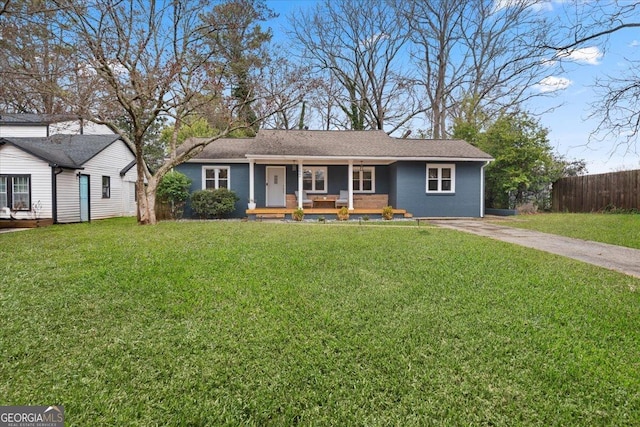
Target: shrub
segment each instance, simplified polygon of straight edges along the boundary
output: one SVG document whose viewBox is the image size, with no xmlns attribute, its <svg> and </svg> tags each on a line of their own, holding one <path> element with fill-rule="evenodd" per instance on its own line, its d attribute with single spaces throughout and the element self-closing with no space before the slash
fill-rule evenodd
<svg viewBox="0 0 640 427">
<path fill-rule="evenodd" d="M 392 206 L 385 206 L 382 210 L 382 215 L 383 219 L 388 220 L 392 220 L 393 218 L 393 210 Z"/>
<path fill-rule="evenodd" d="M 292 214 L 292 218 L 296 221 L 302 221 L 304 217 L 304 212 L 302 208 L 299 207 L 295 209 Z"/>
<path fill-rule="evenodd" d="M 239 199 L 237 195 L 232 191 L 225 188 L 220 188 L 215 190 L 201 190 L 194 192 L 191 196 L 191 206 L 194 212 L 202 218 L 209 218 L 213 217 L 218 218 L 223 218 L 235 210 L 235 204 Z"/>
<path fill-rule="evenodd" d="M 538 207 L 532 203 L 530 202 L 528 203 L 522 204 L 516 207 L 518 214 L 522 215 L 525 214 L 533 214 L 537 213 L 538 209 Z"/>
<path fill-rule="evenodd" d="M 602 209 L 602 213 L 609 214 L 639 214 L 640 212 L 637 208 L 626 209 L 624 208 L 619 208 L 614 205 L 610 203 L 609 203 Z"/>
<path fill-rule="evenodd" d="M 191 180 L 185 175 L 179 172 L 173 171 L 166 174 L 162 179 L 157 188 L 156 194 L 160 201 L 170 205 L 170 213 L 172 218 L 175 219 L 182 217 L 184 206 L 189 195 L 189 188 L 191 184 Z"/>
<path fill-rule="evenodd" d="M 348 220 L 349 218 L 349 211 L 347 207 L 342 207 L 338 212 L 337 216 L 338 220 L 343 221 Z"/>
</svg>

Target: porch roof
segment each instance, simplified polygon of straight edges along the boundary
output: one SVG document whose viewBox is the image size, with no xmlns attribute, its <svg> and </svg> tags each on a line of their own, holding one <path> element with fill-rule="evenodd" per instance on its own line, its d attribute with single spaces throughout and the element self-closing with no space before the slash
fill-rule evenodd
<svg viewBox="0 0 640 427">
<path fill-rule="evenodd" d="M 493 160 L 490 155 L 462 140 L 399 139 L 390 137 L 383 131 L 338 131 L 294 130 L 260 130 L 255 138 L 221 138 L 209 144 L 194 160 L 213 159 L 296 159 L 352 159 L 397 160 L 425 159 L 434 160 L 469 160 L 482 161 Z"/>
</svg>

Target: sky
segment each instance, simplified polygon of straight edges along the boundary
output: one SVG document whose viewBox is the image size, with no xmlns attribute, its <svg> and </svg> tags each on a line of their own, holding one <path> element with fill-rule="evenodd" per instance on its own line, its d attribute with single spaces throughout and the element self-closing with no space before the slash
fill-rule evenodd
<svg viewBox="0 0 640 427">
<path fill-rule="evenodd" d="M 640 168 L 640 145 L 629 147 L 625 144 L 618 148 L 622 140 L 608 139 L 604 141 L 591 137 L 599 122 L 598 117 L 590 118 L 592 106 L 598 99 L 593 87 L 596 78 L 619 75 L 625 71 L 625 58 L 640 58 L 640 29 L 628 29 L 613 34 L 609 40 L 597 40 L 576 50 L 566 60 L 565 73 L 551 76 L 539 84 L 535 89 L 552 96 L 542 98 L 527 104 L 526 108 L 531 112 L 537 114 L 541 125 L 549 130 L 548 139 L 555 152 L 569 160 L 585 160 L 589 174 L 602 173 Z M 301 8 L 305 10 L 315 7 L 317 0 L 266 0 L 267 5 L 280 16 L 269 24 L 274 32 L 274 40 L 279 41 L 286 40 L 284 34 L 288 25 L 288 16 Z M 559 14 L 562 0 L 551 0 L 538 5 L 538 13 Z M 510 0 L 496 0 L 503 3 Z"/>
</svg>

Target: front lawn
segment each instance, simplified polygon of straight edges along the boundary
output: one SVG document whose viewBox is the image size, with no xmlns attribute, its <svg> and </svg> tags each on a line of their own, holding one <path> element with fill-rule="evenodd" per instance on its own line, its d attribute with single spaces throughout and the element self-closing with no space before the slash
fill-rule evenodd
<svg viewBox="0 0 640 427">
<path fill-rule="evenodd" d="M 520 228 L 531 229 L 548 233 L 589 240 L 640 249 L 640 214 L 613 214 L 591 213 L 546 213 L 531 215 L 522 215 L 506 218 L 500 221 L 500 225 L 506 225 Z"/>
<path fill-rule="evenodd" d="M 553 255 L 450 230 L 427 227 L 380 227 L 224 222 L 163 223 L 154 227 L 138 227 L 129 218 L 0 234 L 0 405 L 64 405 L 68 426 L 120 425 L 386 425 L 639 425 L 640 419 L 640 280 Z"/>
</svg>

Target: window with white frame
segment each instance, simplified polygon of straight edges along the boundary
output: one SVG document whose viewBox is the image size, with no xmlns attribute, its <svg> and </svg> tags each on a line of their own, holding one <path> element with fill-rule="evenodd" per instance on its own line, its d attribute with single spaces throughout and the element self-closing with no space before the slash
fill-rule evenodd
<svg viewBox="0 0 640 427">
<path fill-rule="evenodd" d="M 352 179 L 353 183 L 353 191 L 359 193 L 371 193 L 375 192 L 375 167 L 364 167 L 362 168 L 354 168 L 353 173 Z"/>
<path fill-rule="evenodd" d="M 8 178 L 5 176 L 0 176 L 0 208 L 7 207 L 8 207 L 8 188 L 7 184 Z"/>
<path fill-rule="evenodd" d="M 203 189 L 214 189 L 225 188 L 230 189 L 230 166 L 213 166 L 211 167 L 203 167 Z"/>
<path fill-rule="evenodd" d="M 427 164 L 427 174 L 426 193 L 455 193 L 455 164 Z"/>
<path fill-rule="evenodd" d="M 0 177 L 0 207 L 8 207 L 15 211 L 24 210 L 22 211 L 27 211 L 31 210 L 31 198 L 30 175 L 4 175 Z"/>
<path fill-rule="evenodd" d="M 303 170 L 303 190 L 312 193 L 327 193 L 327 167 L 309 167 L 305 166 Z"/>
</svg>

